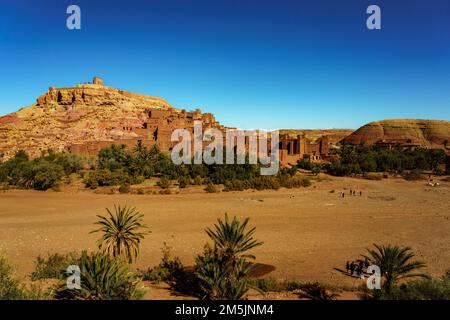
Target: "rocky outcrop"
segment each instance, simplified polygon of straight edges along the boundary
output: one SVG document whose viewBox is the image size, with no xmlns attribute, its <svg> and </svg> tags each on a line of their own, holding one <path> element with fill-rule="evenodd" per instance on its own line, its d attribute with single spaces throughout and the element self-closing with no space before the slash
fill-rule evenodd
<svg viewBox="0 0 450 320">
<path fill-rule="evenodd" d="M 71 149 L 95 154 L 98 149 L 112 143 L 123 143 L 131 145 L 135 144 L 137 140 L 143 140 L 150 143 L 162 143 L 169 149 L 170 135 L 173 128 L 188 126 L 195 119 L 204 119 L 209 125 L 221 127 L 211 114 L 203 114 L 199 111 L 189 112 L 172 107 L 165 99 L 134 93 L 113 88 L 102 85 L 102 81 L 95 79 L 92 84 L 82 84 L 67 88 L 58 88 L 52 87 L 32 105 L 0 118 L 0 152 L 3 156 L 3 160 L 10 158 L 17 151 L 22 149 L 28 152 L 31 157 L 39 156 L 41 152 L 50 149 L 61 151 Z"/>
<path fill-rule="evenodd" d="M 450 148 L 450 121 L 440 120 L 403 119 L 392 119 L 369 123 L 363 126 L 348 136 L 343 141 L 353 144 L 359 144 L 364 143 L 370 145 L 378 144 L 381 145 L 389 145 L 418 146 L 430 148 L 436 148 L 445 149 Z"/>
</svg>

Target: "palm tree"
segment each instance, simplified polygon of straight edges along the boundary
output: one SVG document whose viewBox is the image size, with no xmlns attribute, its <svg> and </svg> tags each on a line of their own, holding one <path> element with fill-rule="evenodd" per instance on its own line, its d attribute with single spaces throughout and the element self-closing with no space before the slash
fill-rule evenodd
<svg viewBox="0 0 450 320">
<path fill-rule="evenodd" d="M 114 206 L 115 211 L 114 215 L 107 207 L 108 217 L 97 215 L 100 220 L 94 224 L 100 225 L 100 228 L 91 232 L 102 232 L 103 234 L 101 238 L 97 242 L 100 249 L 106 253 L 113 257 L 121 257 L 130 263 L 138 257 L 140 242 L 148 232 L 139 232 L 140 229 L 147 229 L 146 225 L 142 223 L 143 218 L 143 214 L 139 213 L 135 208 L 131 208 L 118 206 Z"/>
<path fill-rule="evenodd" d="M 249 218 L 247 218 L 241 223 L 235 216 L 231 222 L 230 222 L 226 213 L 225 214 L 225 222 L 218 218 L 218 224 L 215 224 L 215 230 L 208 228 L 205 230 L 209 237 L 213 240 L 215 244 L 224 254 L 227 258 L 233 261 L 237 261 L 238 256 L 245 258 L 255 259 L 254 255 L 244 254 L 247 251 L 255 247 L 264 244 L 252 238 L 256 228 L 254 227 L 247 231 L 245 230 L 249 220 Z"/>
<path fill-rule="evenodd" d="M 428 278 L 428 276 L 422 273 L 413 273 L 417 270 L 425 267 L 425 263 L 420 261 L 411 261 L 414 256 L 415 256 L 410 247 L 401 247 L 388 245 L 388 246 L 374 244 L 376 250 L 367 249 L 369 255 L 365 256 L 374 264 L 380 267 L 382 276 L 385 280 L 383 286 L 385 292 L 389 293 L 398 281 L 407 278 L 417 277 Z"/>
<path fill-rule="evenodd" d="M 132 300 L 141 299 L 143 292 L 138 288 L 139 280 L 130 270 L 128 266 L 123 261 L 112 258 L 101 252 L 97 252 L 89 254 L 85 251 L 83 251 L 78 262 L 80 269 L 80 289 L 69 289 L 66 283 L 66 279 L 61 280 L 55 291 L 55 298 L 59 300 Z"/>
<path fill-rule="evenodd" d="M 149 153 L 146 147 L 143 143 L 142 140 L 138 140 L 135 147 L 134 146 L 133 151 L 137 157 L 140 162 L 144 162 L 148 160 Z"/>
</svg>

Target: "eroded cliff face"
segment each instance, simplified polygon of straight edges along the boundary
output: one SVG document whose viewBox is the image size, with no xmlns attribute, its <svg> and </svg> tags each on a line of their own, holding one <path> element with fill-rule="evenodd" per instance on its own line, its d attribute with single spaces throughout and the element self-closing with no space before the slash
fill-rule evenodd
<svg viewBox="0 0 450 320">
<path fill-rule="evenodd" d="M 152 112 L 160 112 L 160 118 L 167 116 L 166 124 L 179 118 L 189 118 L 188 113 L 174 108 L 164 99 L 125 91 L 97 84 L 82 84 L 69 88 L 56 88 L 52 87 L 32 105 L 0 118 L 0 155 L 4 160 L 14 155 L 16 151 L 22 149 L 26 151 L 33 157 L 39 156 L 41 152 L 50 149 L 57 151 L 63 151 L 74 145 L 94 144 L 98 142 L 112 142 L 122 140 L 135 140 L 140 137 L 147 139 L 154 139 L 151 125 L 147 125 Z M 158 121 L 153 119 L 154 128 Z M 137 129 L 147 129 L 148 132 L 144 131 Z"/>
<path fill-rule="evenodd" d="M 363 126 L 344 139 L 348 143 L 356 144 L 365 143 L 369 145 L 380 143 L 386 143 L 410 145 L 416 145 L 424 147 L 445 149 L 450 146 L 450 121 L 440 120 L 403 119 L 402 119 L 393 119 L 373 122 Z"/>
</svg>

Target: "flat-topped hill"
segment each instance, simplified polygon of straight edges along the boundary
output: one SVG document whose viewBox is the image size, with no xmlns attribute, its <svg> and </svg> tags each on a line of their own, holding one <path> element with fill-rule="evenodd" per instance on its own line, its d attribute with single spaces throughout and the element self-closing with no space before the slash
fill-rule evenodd
<svg viewBox="0 0 450 320">
<path fill-rule="evenodd" d="M 411 145 L 412 146 L 416 145 L 431 148 L 439 148 L 444 149 L 450 146 L 450 121 L 442 120 L 406 119 L 389 119 L 380 121 L 372 122 L 363 126 L 344 139 L 345 142 L 356 144 L 364 143 L 371 145 L 378 143 Z"/>
</svg>

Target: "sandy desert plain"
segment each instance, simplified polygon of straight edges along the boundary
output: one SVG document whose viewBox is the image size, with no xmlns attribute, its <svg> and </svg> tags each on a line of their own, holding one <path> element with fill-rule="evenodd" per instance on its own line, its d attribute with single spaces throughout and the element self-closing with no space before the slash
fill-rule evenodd
<svg viewBox="0 0 450 320">
<path fill-rule="evenodd" d="M 427 186 L 427 180 L 415 181 L 406 181 L 400 178 L 390 178 L 377 181 L 344 177 L 331 177 L 321 174 L 323 181 L 316 181 L 308 188 L 261 191 L 223 192 L 213 194 L 205 193 L 201 187 L 191 187 L 172 195 L 97 194 L 92 191 L 74 187 L 57 192 L 50 190 L 46 192 L 18 190 L 0 191 L 0 249 L 16 266 L 18 275 L 29 281 L 29 273 L 33 271 L 35 258 L 39 255 L 96 249 L 97 234 L 89 234 L 95 227 L 96 215 L 106 213 L 105 208 L 111 208 L 116 204 L 134 206 L 145 215 L 145 221 L 152 233 L 147 235 L 141 246 L 141 253 L 134 267 L 142 269 L 157 265 L 161 259 L 161 248 L 165 241 L 172 249 L 173 255 L 179 257 L 185 266 L 193 265 L 195 255 L 201 252 L 208 239 L 204 231 L 205 227 L 211 226 L 226 212 L 241 218 L 250 216 L 250 225 L 256 226 L 256 238 L 265 243 L 253 250 L 258 263 L 273 266 L 272 271 L 263 276 L 283 280 L 318 281 L 327 283 L 355 287 L 361 284 L 361 280 L 346 276 L 336 269 L 343 269 L 346 261 L 360 258 L 373 243 L 411 246 L 416 255 L 427 264 L 426 272 L 440 277 L 450 266 L 450 182 L 441 181 L 438 187 Z M 164 286 L 158 285 L 149 290 L 148 298 L 175 298 Z M 349 189 L 362 191 L 362 195 L 350 196 Z M 347 192 L 343 199 L 339 195 L 341 191 Z"/>
</svg>

